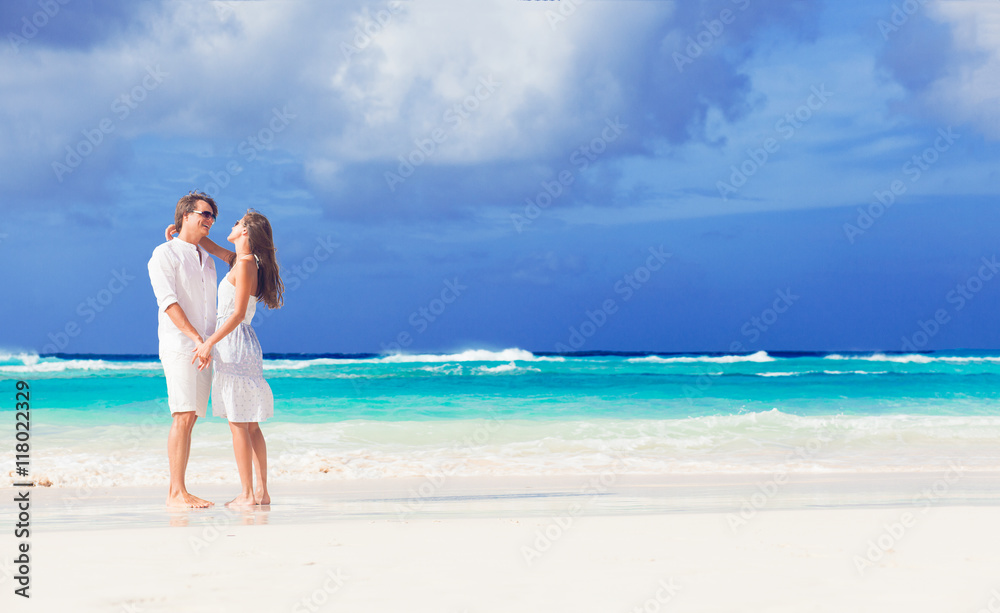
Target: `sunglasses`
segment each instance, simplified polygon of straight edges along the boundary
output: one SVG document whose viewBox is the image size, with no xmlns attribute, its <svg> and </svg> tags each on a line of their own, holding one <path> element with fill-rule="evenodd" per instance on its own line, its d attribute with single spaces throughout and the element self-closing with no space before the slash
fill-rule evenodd
<svg viewBox="0 0 1000 613">
<path fill-rule="evenodd" d="M 211 211 L 200 211 L 194 210 L 189 212 L 193 214 L 198 214 L 202 216 L 206 220 L 211 220 L 214 222 L 216 219 L 216 215 Z"/>
</svg>

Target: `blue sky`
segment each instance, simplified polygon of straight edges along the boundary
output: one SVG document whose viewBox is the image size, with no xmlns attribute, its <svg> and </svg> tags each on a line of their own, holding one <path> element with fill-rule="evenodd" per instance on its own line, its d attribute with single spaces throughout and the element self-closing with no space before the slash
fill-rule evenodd
<svg viewBox="0 0 1000 613">
<path fill-rule="evenodd" d="M 145 269 L 180 196 L 195 188 L 212 193 L 222 210 L 215 240 L 250 206 L 271 218 L 286 282 L 286 307 L 255 322 L 267 352 L 455 351 L 468 348 L 699 351 L 1000 348 L 997 184 L 1000 177 L 1000 5 L 995 2 L 646 1 L 478 2 L 89 2 L 85 0 L 9 0 L 0 5 L 0 105 L 3 286 L 0 350 L 81 353 L 156 353 L 156 306 Z"/>
</svg>

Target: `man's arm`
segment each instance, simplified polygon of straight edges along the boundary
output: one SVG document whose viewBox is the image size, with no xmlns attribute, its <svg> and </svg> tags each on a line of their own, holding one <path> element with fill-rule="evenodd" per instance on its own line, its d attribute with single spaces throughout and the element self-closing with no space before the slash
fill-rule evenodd
<svg viewBox="0 0 1000 613">
<path fill-rule="evenodd" d="M 165 312 L 173 323 L 183 334 L 191 339 L 196 345 L 201 343 L 203 340 L 188 319 L 179 304 L 175 302 L 166 308 Z"/>
<path fill-rule="evenodd" d="M 195 343 L 196 347 L 202 344 L 203 340 L 189 320 L 180 305 L 176 302 L 166 307 L 165 312 L 175 326 Z M 206 358 L 198 357 L 199 363 L 199 370 L 208 366 L 211 361 L 210 353 Z"/>
<path fill-rule="evenodd" d="M 200 335 L 191 323 L 177 301 L 176 290 L 176 271 L 166 254 L 161 251 L 154 251 L 154 255 L 150 260 L 148 266 L 150 278 L 159 308 L 167 314 L 173 324 L 186 336 L 192 339 L 196 346 L 202 342 Z M 203 359 L 203 364 L 208 364 Z"/>
</svg>

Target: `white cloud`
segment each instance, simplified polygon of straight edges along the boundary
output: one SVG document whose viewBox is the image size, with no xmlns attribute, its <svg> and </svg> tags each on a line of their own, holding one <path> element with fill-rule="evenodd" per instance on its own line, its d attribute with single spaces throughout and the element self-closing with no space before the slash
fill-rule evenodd
<svg viewBox="0 0 1000 613">
<path fill-rule="evenodd" d="M 23 168 L 15 174 L 21 182 L 33 172 L 39 182 L 54 178 L 49 165 L 107 116 L 115 129 L 100 147 L 102 154 L 145 134 L 172 139 L 192 138 L 216 144 L 220 155 L 268 124 L 272 109 L 289 103 L 298 117 L 277 146 L 294 149 L 313 170 L 335 168 L 344 163 L 393 159 L 412 150 L 415 141 L 444 133 L 431 163 L 469 163 L 544 155 L 625 105 L 614 73 L 595 71 L 581 83 L 581 63 L 598 51 L 608 58 L 629 54 L 626 42 L 670 10 L 670 3 L 633 3 L 626 11 L 617 3 L 585 3 L 563 20 L 553 24 L 553 5 L 496 0 L 476 2 L 329 3 L 299 2 L 172 2 L 146 15 L 142 34 L 117 34 L 85 50 L 34 45 L 15 55 L 7 51 L 2 57 L 0 131 L 10 145 L 0 161 Z M 170 75 L 123 119 L 111 110 L 116 98 L 140 85 L 149 67 Z"/>
<path fill-rule="evenodd" d="M 572 15 L 553 26 L 550 20 L 553 9 L 536 4 L 494 1 L 473 3 L 435 2 L 404 3 L 404 9 L 373 38 L 370 46 L 346 62 L 337 63 L 339 49 L 327 49 L 326 57 L 313 62 L 316 72 L 330 71 L 329 93 L 344 103 L 347 123 L 343 134 L 328 134 L 324 146 L 350 161 L 392 159 L 413 149 L 415 140 L 429 138 L 436 129 L 443 133 L 434 156 L 434 162 L 473 163 L 510 157 L 533 156 L 552 147 L 559 136 L 578 129 L 583 118 L 578 110 L 578 63 L 584 47 L 610 48 L 609 41 L 622 42 L 653 11 L 669 11 L 669 5 L 626 11 L 611 3 L 584 4 Z M 588 114 L 606 116 L 626 103 L 616 95 L 615 75 L 592 75 Z"/>
<path fill-rule="evenodd" d="M 933 17 L 951 25 L 954 43 L 960 53 L 960 63 L 952 68 L 949 74 L 934 83 L 927 95 L 930 106 L 952 124 L 971 123 L 991 139 L 1000 139 L 1000 80 L 996 79 L 1000 71 L 1000 4 L 994 1 L 971 0 L 938 2 L 928 7 Z"/>
<path fill-rule="evenodd" d="M 23 171 L 9 174 L 11 184 L 51 186 L 54 176 L 48 165 L 107 113 L 114 98 L 140 84 L 149 66 L 170 75 L 106 138 L 104 146 L 72 176 L 100 186 L 129 163 L 162 173 L 148 180 L 167 191 L 177 184 L 199 182 L 234 159 L 245 167 L 253 163 L 244 152 L 247 141 L 267 130 L 276 110 L 286 109 L 295 117 L 261 148 L 278 150 L 302 169 L 297 186 L 312 191 L 319 202 L 364 209 L 391 199 L 382 171 L 396 171 L 399 157 L 416 152 L 428 167 L 411 185 L 409 211 L 459 209 L 491 201 L 507 206 L 565 167 L 571 152 L 601 135 L 607 121 L 619 117 L 630 128 L 599 161 L 611 167 L 620 156 L 647 156 L 667 142 L 674 145 L 706 139 L 706 118 L 712 118 L 711 136 L 725 133 L 725 123 L 747 114 L 757 75 L 745 71 L 745 60 L 755 54 L 746 41 L 783 8 L 762 6 L 744 14 L 719 43 L 680 73 L 671 57 L 676 42 L 704 27 L 701 11 L 670 2 L 582 2 L 571 15 L 555 17 L 575 3 L 513 2 L 509 0 L 390 2 L 168 2 L 144 15 L 142 31 L 118 31 L 85 50 L 35 45 L 16 58 L 4 57 L 12 70 L 0 73 L 0 133 L 14 143 L 0 159 Z M 579 199 L 607 200 L 617 178 L 601 174 Z"/>
</svg>

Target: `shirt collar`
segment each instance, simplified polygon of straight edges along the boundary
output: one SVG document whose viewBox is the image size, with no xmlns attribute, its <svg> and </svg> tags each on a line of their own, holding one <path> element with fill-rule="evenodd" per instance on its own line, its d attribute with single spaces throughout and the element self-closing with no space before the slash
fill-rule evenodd
<svg viewBox="0 0 1000 613">
<path fill-rule="evenodd" d="M 206 251 L 198 245 L 195 245 L 176 238 L 169 243 L 174 246 L 175 249 L 182 251 L 188 251 L 188 253 L 195 252 L 193 256 L 199 252 L 201 253 L 200 260 L 206 265 L 211 265 L 211 259 Z"/>
<path fill-rule="evenodd" d="M 178 238 L 176 238 L 170 242 L 175 245 L 175 248 L 186 250 L 192 250 L 196 251 L 201 250 L 200 246 L 185 241 Z"/>
</svg>

